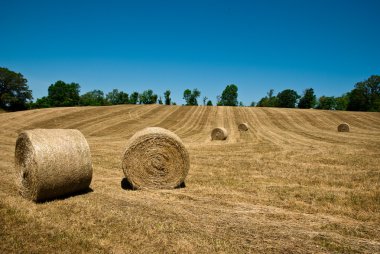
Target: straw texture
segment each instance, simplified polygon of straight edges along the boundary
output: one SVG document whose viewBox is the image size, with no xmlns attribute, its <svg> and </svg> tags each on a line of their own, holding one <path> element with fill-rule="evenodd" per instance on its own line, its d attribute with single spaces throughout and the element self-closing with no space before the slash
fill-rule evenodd
<svg viewBox="0 0 380 254">
<path fill-rule="evenodd" d="M 36 129 L 32 130 L 27 130 L 19 134 L 16 142 L 15 153 L 15 168 L 18 175 L 17 184 L 21 195 L 26 198 L 35 201 L 41 201 L 50 199 L 88 189 L 92 178 L 92 166 L 90 150 L 87 141 L 80 131 L 72 129 Z"/>
<path fill-rule="evenodd" d="M 218 128 L 213 129 L 211 133 L 211 136 L 212 140 L 223 140 L 227 139 L 228 135 L 228 131 L 224 128 L 220 127 L 216 127 Z"/>
<path fill-rule="evenodd" d="M 183 184 L 190 167 L 189 155 L 183 143 L 177 135 L 165 129 L 157 127 L 148 127 L 136 133 L 128 140 L 122 160 L 122 168 L 127 179 L 134 189 L 173 189 Z"/>
<path fill-rule="evenodd" d="M 238 125 L 238 130 L 241 131 L 248 131 L 248 124 L 246 123 L 242 123 Z"/>
<path fill-rule="evenodd" d="M 349 132 L 350 130 L 350 126 L 346 123 L 340 123 L 342 124 L 338 125 L 338 132 Z"/>
</svg>

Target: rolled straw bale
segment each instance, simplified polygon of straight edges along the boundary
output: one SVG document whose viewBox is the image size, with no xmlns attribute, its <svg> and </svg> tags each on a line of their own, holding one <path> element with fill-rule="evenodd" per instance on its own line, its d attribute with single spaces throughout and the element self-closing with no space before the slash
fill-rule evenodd
<svg viewBox="0 0 380 254">
<path fill-rule="evenodd" d="M 15 153 L 15 166 L 16 170 L 19 175 L 17 182 L 21 195 L 26 198 L 35 201 L 40 201 L 54 198 L 60 196 L 88 189 L 92 179 L 92 167 L 91 156 L 89 146 L 84 136 L 80 131 L 73 129 L 35 129 L 33 130 L 27 130 L 19 134 L 16 142 Z"/>
<path fill-rule="evenodd" d="M 338 125 L 338 132 L 349 132 L 350 128 L 348 124 L 346 123 L 340 123 L 342 124 Z"/>
<path fill-rule="evenodd" d="M 184 145 L 179 137 L 171 131 L 157 127 L 148 127 L 136 133 L 128 140 L 122 160 L 122 168 L 126 178 L 130 184 L 134 189 L 173 189 L 183 184 L 190 167 L 189 155 Z"/>
<path fill-rule="evenodd" d="M 238 125 L 238 130 L 241 131 L 247 131 L 248 129 L 248 124 L 246 123 L 242 123 Z"/>
<path fill-rule="evenodd" d="M 221 127 L 217 127 L 212 130 L 211 135 L 212 140 L 225 140 L 228 136 L 228 132 L 225 128 Z"/>
</svg>

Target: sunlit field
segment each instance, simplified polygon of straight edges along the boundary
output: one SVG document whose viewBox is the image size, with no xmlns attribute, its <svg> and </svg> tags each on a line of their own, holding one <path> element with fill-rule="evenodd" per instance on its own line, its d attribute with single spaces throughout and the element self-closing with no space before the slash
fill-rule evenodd
<svg viewBox="0 0 380 254">
<path fill-rule="evenodd" d="M 58 108 L 42 109 L 0 114 L 0 253 L 49 253 L 54 252 L 77 253 L 81 252 L 120 253 L 208 253 L 212 252 L 237 253 L 255 252 L 260 253 L 325 253 L 380 253 L 380 113 L 349 112 L 272 108 L 138 105 L 121 106 Z M 14 154 L 16 138 L 20 131 L 34 128 L 75 128 L 81 131 L 89 143 L 92 155 L 94 173 L 90 192 L 36 204 L 21 197 L 17 191 L 15 183 Z M 174 132 L 181 138 L 189 152 L 191 165 L 186 181 L 186 187 L 172 190 L 130 190 L 121 188 L 121 182 L 124 176 L 121 167 L 121 158 L 127 140 L 137 131 L 150 126 L 159 126 Z M 229 132 L 227 141 L 211 141 L 210 131 L 217 126 L 225 127 Z M 350 133 L 337 132 L 337 125 L 346 121 L 350 126 Z M 238 132 L 238 123 L 247 122 L 250 129 L 246 132 Z"/>
</svg>

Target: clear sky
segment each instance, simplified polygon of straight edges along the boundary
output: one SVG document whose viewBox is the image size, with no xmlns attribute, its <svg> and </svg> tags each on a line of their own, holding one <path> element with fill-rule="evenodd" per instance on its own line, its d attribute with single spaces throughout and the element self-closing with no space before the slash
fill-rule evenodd
<svg viewBox="0 0 380 254">
<path fill-rule="evenodd" d="M 317 95 L 339 96 L 343 93 L 351 90 L 356 82 L 361 81 L 374 74 L 380 75 L 380 0 L 341 0 L 227 1 L 194 0 L 120 1 L 111 0 L 103 1 L 58 0 L 40 1 L 26 0 L 14 1 L 0 0 L 1 13 L 0 18 L 0 66 L 22 73 L 26 77 L 35 99 L 47 95 L 48 86 L 58 80 L 80 83 L 82 93 L 98 88 L 106 93 L 115 88 L 129 93 L 149 89 L 162 96 L 166 89 L 171 89 L 173 101 L 183 104 L 182 94 L 185 89 L 199 88 L 202 97 L 207 96 L 215 103 L 217 94 L 221 94 L 226 85 L 233 83 L 238 86 L 239 100 L 248 105 L 252 101 L 257 101 L 273 87 L 275 94 L 289 87 L 301 94 L 304 89 L 313 87 Z"/>
</svg>

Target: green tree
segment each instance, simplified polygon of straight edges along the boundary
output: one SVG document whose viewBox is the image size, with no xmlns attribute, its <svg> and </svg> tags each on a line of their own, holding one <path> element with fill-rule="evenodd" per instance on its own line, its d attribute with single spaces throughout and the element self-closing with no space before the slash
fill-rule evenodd
<svg viewBox="0 0 380 254">
<path fill-rule="evenodd" d="M 222 106 L 221 97 L 221 95 L 217 95 L 216 98 L 216 105 L 218 106 Z"/>
<path fill-rule="evenodd" d="M 339 110 L 347 110 L 347 108 L 349 101 L 349 93 L 346 93 L 344 94 L 340 97 L 336 97 L 335 100 L 336 104 L 336 108 L 334 109 Z"/>
<path fill-rule="evenodd" d="M 186 105 L 190 105 L 190 100 L 192 93 L 190 89 L 187 89 L 184 91 L 183 98 L 186 102 Z"/>
<path fill-rule="evenodd" d="M 80 85 L 76 83 L 66 83 L 62 81 L 57 81 L 56 83 L 49 86 L 48 91 L 48 98 L 50 102 L 50 105 L 54 107 L 67 106 L 75 106 L 79 105 L 80 99 L 79 93 L 80 89 Z"/>
<path fill-rule="evenodd" d="M 250 107 L 255 107 L 256 105 L 256 104 L 253 100 L 250 105 Z"/>
<path fill-rule="evenodd" d="M 186 103 L 186 105 L 192 105 L 197 106 L 198 104 L 197 98 L 199 97 L 201 93 L 200 92 L 198 89 L 193 89 L 193 91 L 186 89 L 184 92 L 183 98 L 185 99 Z"/>
<path fill-rule="evenodd" d="M 356 88 L 352 90 L 349 95 L 349 102 L 347 106 L 347 110 L 354 111 L 368 111 L 369 109 L 369 101 L 367 96 L 364 90 L 359 88 Z"/>
<path fill-rule="evenodd" d="M 196 105 L 197 107 L 198 103 L 197 98 L 200 97 L 201 92 L 197 89 L 194 89 L 192 93 L 191 99 L 190 100 L 190 104 L 192 105 Z"/>
<path fill-rule="evenodd" d="M 211 100 L 208 100 L 207 105 L 208 106 L 213 106 L 213 105 Z"/>
<path fill-rule="evenodd" d="M 27 79 L 25 79 L 21 73 L 17 73 L 10 70 L 6 68 L 0 68 L 0 108 L 7 110 L 22 110 L 27 108 L 27 104 L 33 99 L 32 92 L 29 88 L 27 84 Z"/>
<path fill-rule="evenodd" d="M 349 102 L 347 106 L 347 110 L 360 111 L 380 111 L 380 76 L 373 75 L 366 80 L 356 84 L 354 89 L 349 93 Z"/>
<path fill-rule="evenodd" d="M 318 105 L 317 107 L 318 109 L 331 110 L 335 110 L 336 106 L 336 101 L 334 97 L 332 95 L 331 97 L 325 96 L 321 96 L 318 101 Z"/>
<path fill-rule="evenodd" d="M 207 102 L 208 98 L 209 97 L 204 96 L 203 99 L 203 105 L 205 106 Z"/>
<path fill-rule="evenodd" d="M 278 107 L 289 108 L 295 108 L 296 102 L 297 104 L 297 100 L 300 96 L 297 93 L 297 92 L 291 89 L 285 89 L 277 95 L 278 101 L 277 100 L 277 105 Z"/>
<path fill-rule="evenodd" d="M 221 98 L 220 104 L 224 106 L 237 106 L 238 104 L 238 99 L 237 101 L 238 95 L 237 90 L 238 92 L 238 87 L 234 84 L 230 84 L 229 86 L 228 84 L 222 93 Z"/>
<path fill-rule="evenodd" d="M 160 104 L 164 104 L 163 103 L 161 96 L 160 96 L 158 100 L 159 105 Z"/>
<path fill-rule="evenodd" d="M 51 104 L 49 98 L 47 96 L 43 96 L 45 97 L 39 98 L 37 99 L 36 102 L 32 104 L 32 108 L 47 108 L 51 107 Z"/>
<path fill-rule="evenodd" d="M 153 93 L 154 92 L 150 89 L 147 89 L 149 90 L 145 90 L 142 94 L 139 95 L 139 104 L 155 104 L 157 101 L 157 95 Z"/>
<path fill-rule="evenodd" d="M 170 96 L 171 92 L 170 90 L 166 90 L 164 93 L 165 103 L 165 105 L 169 105 L 171 104 L 171 100 Z"/>
<path fill-rule="evenodd" d="M 310 108 L 314 108 L 317 102 L 316 97 L 316 96 L 314 93 L 313 87 L 305 90 L 302 97 L 301 97 L 299 102 L 298 105 L 299 108 L 307 109 Z"/>
<path fill-rule="evenodd" d="M 268 98 L 266 97 L 264 97 L 260 99 L 257 104 L 257 107 L 269 107 L 267 106 L 268 104 Z"/>
<path fill-rule="evenodd" d="M 278 98 L 275 96 L 274 95 L 274 90 L 272 89 L 270 89 L 266 96 L 260 99 L 258 103 L 257 104 L 258 107 L 276 107 L 278 102 Z"/>
<path fill-rule="evenodd" d="M 133 92 L 130 96 L 129 103 L 132 104 L 137 104 L 139 96 L 139 93 L 137 92 Z"/>
<path fill-rule="evenodd" d="M 278 103 L 278 99 L 275 95 L 274 97 L 274 89 L 269 89 L 271 90 L 267 93 L 268 97 L 268 103 L 267 107 L 276 107 Z"/>
<path fill-rule="evenodd" d="M 90 91 L 80 96 L 80 105 L 85 106 L 101 106 L 106 105 L 107 101 L 105 99 L 103 91 L 99 90 L 92 90 L 94 91 Z"/>
<path fill-rule="evenodd" d="M 106 101 L 109 103 L 113 105 L 124 104 L 128 104 L 129 102 L 129 97 L 128 93 L 122 92 L 124 91 L 119 91 L 118 89 L 114 89 L 106 95 Z"/>
</svg>

